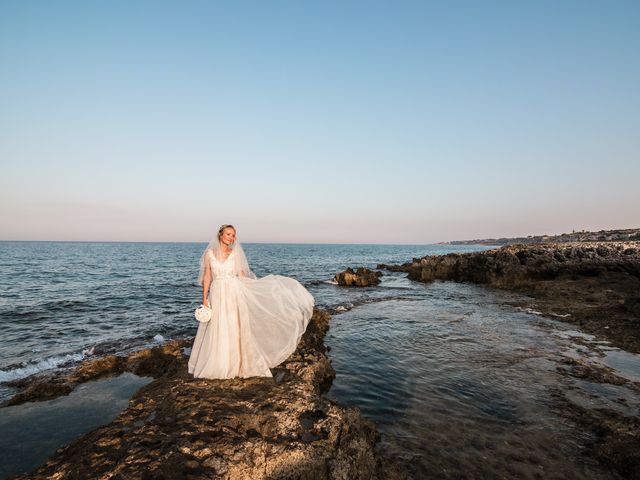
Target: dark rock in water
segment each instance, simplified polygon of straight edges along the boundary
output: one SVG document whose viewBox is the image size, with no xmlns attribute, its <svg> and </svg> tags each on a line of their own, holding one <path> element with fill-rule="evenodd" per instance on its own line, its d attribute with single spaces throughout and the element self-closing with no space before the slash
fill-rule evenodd
<svg viewBox="0 0 640 480">
<path fill-rule="evenodd" d="M 408 272 L 412 266 L 413 262 L 406 262 L 401 265 L 383 264 L 379 264 L 375 267 L 380 270 L 384 269 L 385 270 L 399 272 Z M 420 259 L 414 259 L 414 262 L 419 260 Z"/>
<path fill-rule="evenodd" d="M 345 286 L 368 286 L 380 284 L 380 278 L 383 274 L 379 271 L 375 271 L 362 267 L 358 267 L 355 271 L 351 268 L 347 268 L 345 271 L 337 273 L 333 279 L 340 285 Z"/>
<path fill-rule="evenodd" d="M 604 337 L 615 345 L 635 353 L 640 353 L 640 308 L 637 303 L 640 290 L 640 241 L 624 242 L 603 242 L 512 245 L 482 252 L 427 256 L 399 266 L 383 266 L 387 268 L 407 272 L 410 279 L 422 282 L 441 280 L 477 283 L 524 293 L 534 298 L 530 306 L 551 316 L 579 325 L 584 331 Z"/>
<path fill-rule="evenodd" d="M 323 341 L 329 326 L 329 314 L 316 311 L 295 352 L 281 365 L 273 370 L 274 378 L 255 377 L 246 379 L 214 380 L 192 378 L 187 372 L 187 359 L 182 350 L 191 340 L 174 341 L 124 357 L 108 357 L 83 364 L 65 377 L 59 376 L 56 381 L 62 385 L 67 381 L 70 387 L 89 378 L 127 370 L 156 376 L 156 380 L 144 387 L 130 400 L 129 407 L 112 423 L 97 429 L 60 450 L 32 474 L 15 477 L 22 479 L 132 478 L 197 479 L 265 479 L 294 478 L 317 479 L 366 479 L 407 478 L 403 471 L 376 451 L 378 435 L 374 424 L 363 418 L 358 409 L 342 407 L 322 395 L 330 386 L 335 374 L 327 355 Z"/>
</svg>

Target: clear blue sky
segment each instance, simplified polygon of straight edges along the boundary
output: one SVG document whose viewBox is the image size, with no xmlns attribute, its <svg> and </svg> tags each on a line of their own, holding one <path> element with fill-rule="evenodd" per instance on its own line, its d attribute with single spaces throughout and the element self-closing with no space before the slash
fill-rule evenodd
<svg viewBox="0 0 640 480">
<path fill-rule="evenodd" d="M 221 2 L 207 1 L 4 1 L 0 3 L 0 239 L 207 241 L 220 223 L 235 223 L 244 242 L 425 243 L 458 239 L 552 233 L 583 229 L 640 227 L 640 1 L 443 1 L 333 2 L 289 1 Z"/>
</svg>

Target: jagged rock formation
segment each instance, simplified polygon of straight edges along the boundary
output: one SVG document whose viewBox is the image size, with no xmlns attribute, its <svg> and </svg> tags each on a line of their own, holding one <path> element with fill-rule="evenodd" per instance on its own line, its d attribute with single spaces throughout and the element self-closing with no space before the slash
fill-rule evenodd
<svg viewBox="0 0 640 480">
<path fill-rule="evenodd" d="M 370 270 L 370 269 L 362 267 L 357 268 L 355 271 L 349 267 L 345 271 L 337 273 L 333 279 L 340 285 L 345 286 L 360 286 L 358 287 L 376 285 L 380 283 L 380 277 L 383 275 L 382 272 Z"/>
<path fill-rule="evenodd" d="M 64 394 L 76 384 L 91 378 L 127 371 L 157 377 L 154 381 L 141 389 L 131 400 L 127 409 L 112 423 L 94 430 L 58 452 L 32 474 L 16 477 L 22 479 L 120 479 L 129 478 L 152 479 L 354 479 L 403 478 L 403 474 L 379 455 L 376 450 L 377 432 L 374 424 L 362 417 L 357 409 L 342 407 L 321 395 L 329 388 L 335 373 L 327 357 L 323 340 L 329 325 L 329 314 L 316 311 L 296 351 L 280 366 L 273 370 L 274 378 L 260 378 L 219 380 L 193 379 L 188 373 L 183 349 L 190 341 L 175 341 L 125 357 L 108 357 L 83 364 L 69 374 L 36 381 L 11 403 L 50 397 L 46 385 L 55 386 L 57 394 Z"/>
</svg>

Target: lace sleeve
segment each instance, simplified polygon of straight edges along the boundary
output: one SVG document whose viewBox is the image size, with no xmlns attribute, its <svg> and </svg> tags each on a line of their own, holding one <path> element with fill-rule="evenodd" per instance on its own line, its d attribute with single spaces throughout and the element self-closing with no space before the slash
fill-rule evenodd
<svg viewBox="0 0 640 480">
<path fill-rule="evenodd" d="M 207 248 L 203 253 L 200 260 L 200 264 L 198 280 L 198 284 L 202 286 L 206 277 L 208 276 L 211 282 L 213 276 L 211 269 L 211 257 L 212 253 L 211 250 Z"/>
</svg>

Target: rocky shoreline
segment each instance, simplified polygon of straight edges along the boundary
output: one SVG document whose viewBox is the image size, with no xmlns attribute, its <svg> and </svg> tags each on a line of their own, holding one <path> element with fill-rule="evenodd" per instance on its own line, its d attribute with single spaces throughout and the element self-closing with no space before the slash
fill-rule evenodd
<svg viewBox="0 0 640 480">
<path fill-rule="evenodd" d="M 377 265 L 392 271 L 407 272 L 408 278 L 426 283 L 438 280 L 474 283 L 521 293 L 525 298 L 520 305 L 536 313 L 577 325 L 583 331 L 610 342 L 612 346 L 635 353 L 640 353 L 640 242 L 626 242 L 537 244 L 533 245 L 511 245 L 483 252 L 427 256 L 401 265 Z M 588 408 L 573 399 L 570 393 L 559 389 L 555 394 L 559 411 L 566 417 L 581 425 L 595 437 L 585 454 L 595 459 L 622 478 L 640 478 L 640 417 L 622 414 L 614 408 Z M 567 358 L 557 369 L 562 374 L 596 384 L 621 385 L 640 392 L 640 383 L 617 376 L 609 369 L 580 360 Z"/>
<path fill-rule="evenodd" d="M 43 465 L 30 474 L 13 477 L 17 479 L 126 478 L 172 479 L 276 479 L 280 478 L 347 479 L 405 478 L 404 474 L 377 450 L 378 433 L 374 424 L 362 417 L 358 409 L 342 407 L 324 396 L 335 376 L 323 342 L 331 319 L 326 312 L 316 310 L 295 352 L 281 365 L 273 370 L 274 377 L 224 380 L 193 379 L 187 372 L 187 358 L 183 349 L 191 345 L 191 340 L 176 340 L 157 347 L 136 352 L 126 357 L 110 356 L 86 362 L 68 373 L 16 382 L 14 386 L 23 390 L 7 403 L 12 405 L 51 398 L 69 393 L 79 383 L 128 371 L 138 375 L 153 376 L 155 380 L 138 391 L 116 420 L 85 435 L 69 445 L 60 449 Z"/>
<path fill-rule="evenodd" d="M 545 315 L 578 325 L 585 332 L 596 335 L 611 342 L 615 346 L 634 353 L 640 353 L 640 241 L 626 242 L 553 243 L 530 245 L 511 245 L 481 252 L 427 256 L 401 265 L 377 265 L 388 270 L 407 272 L 409 278 L 416 281 L 427 282 L 442 280 L 477 283 L 521 293 L 531 297 L 523 306 L 540 312 Z"/>
</svg>

